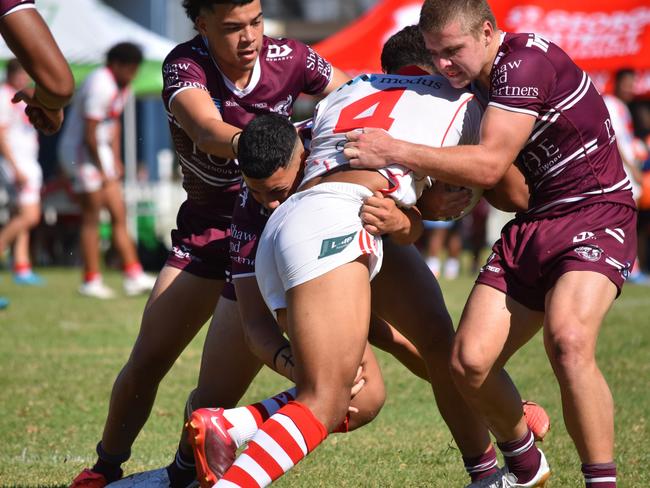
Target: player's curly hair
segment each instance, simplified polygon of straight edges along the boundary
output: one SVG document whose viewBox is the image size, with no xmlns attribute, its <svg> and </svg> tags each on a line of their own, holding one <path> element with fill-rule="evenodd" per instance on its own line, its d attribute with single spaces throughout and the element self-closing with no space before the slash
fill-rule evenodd
<svg viewBox="0 0 650 488">
<path fill-rule="evenodd" d="M 435 71 L 431 56 L 427 50 L 420 30 L 417 25 L 411 25 L 404 28 L 389 38 L 384 45 L 381 54 L 381 65 L 384 73 L 392 74 L 396 73 L 402 68 L 415 65 L 424 68 L 431 73 Z"/>
<path fill-rule="evenodd" d="M 121 42 L 111 47 L 106 55 L 107 64 L 116 63 L 131 65 L 140 65 L 143 60 L 143 52 L 139 46 L 130 42 Z"/>
<path fill-rule="evenodd" d="M 296 129 L 288 118 L 277 114 L 270 113 L 258 116 L 251 121 L 242 132 L 238 144 L 238 159 L 241 171 L 246 177 L 258 179 L 270 177 L 279 167 L 287 167 L 292 157 L 298 136 Z"/>
<path fill-rule="evenodd" d="M 487 1 L 488 0 L 425 0 L 422 6 L 419 23 L 420 29 L 425 32 L 431 32 L 436 33 L 441 31 L 450 21 L 458 19 L 464 22 L 464 26 L 467 32 L 477 35 L 479 33 L 484 21 L 489 21 L 496 31 L 497 27 L 496 19 Z"/>
<path fill-rule="evenodd" d="M 250 3 L 254 0 L 183 0 L 182 4 L 188 16 L 192 22 L 195 22 L 202 9 L 211 9 L 214 5 L 221 4 L 229 4 L 237 6 Z"/>
</svg>

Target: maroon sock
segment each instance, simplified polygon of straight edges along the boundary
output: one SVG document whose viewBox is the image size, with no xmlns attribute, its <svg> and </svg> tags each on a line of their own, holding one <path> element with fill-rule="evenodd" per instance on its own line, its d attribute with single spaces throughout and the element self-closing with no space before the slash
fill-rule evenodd
<svg viewBox="0 0 650 488">
<path fill-rule="evenodd" d="M 490 476 L 498 471 L 498 465 L 496 451 L 492 445 L 489 450 L 480 456 L 476 457 L 463 457 L 465 468 L 473 483 Z"/>
<path fill-rule="evenodd" d="M 498 443 L 499 448 L 503 454 L 508 470 L 516 476 L 518 483 L 526 483 L 533 479 L 539 468 L 541 460 L 541 454 L 534 442 L 534 437 L 532 432 L 529 428 L 526 434 L 521 438 L 517 440 L 503 443 Z"/>
<path fill-rule="evenodd" d="M 582 472 L 585 479 L 586 488 L 616 488 L 616 463 L 612 462 L 610 463 L 588 464 L 582 464 Z"/>
<path fill-rule="evenodd" d="M 97 445 L 96 449 L 98 456 L 97 461 L 91 470 L 104 476 L 109 483 L 116 481 L 122 477 L 123 472 L 120 466 L 130 458 L 130 450 L 124 454 L 114 455 L 110 454 L 104 451 L 101 441 Z"/>
</svg>

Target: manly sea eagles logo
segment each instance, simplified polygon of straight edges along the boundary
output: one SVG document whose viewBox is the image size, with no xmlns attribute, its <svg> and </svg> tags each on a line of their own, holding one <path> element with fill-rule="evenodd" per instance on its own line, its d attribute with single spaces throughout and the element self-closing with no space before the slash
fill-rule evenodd
<svg viewBox="0 0 650 488">
<path fill-rule="evenodd" d="M 592 262 L 595 262 L 601 260 L 603 250 L 596 246 L 582 246 L 574 249 L 575 252 L 585 260 Z"/>
</svg>

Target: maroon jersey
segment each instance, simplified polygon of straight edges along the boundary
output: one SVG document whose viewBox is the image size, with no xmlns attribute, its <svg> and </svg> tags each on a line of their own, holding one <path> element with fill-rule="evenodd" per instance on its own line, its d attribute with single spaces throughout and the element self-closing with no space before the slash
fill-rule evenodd
<svg viewBox="0 0 650 488">
<path fill-rule="evenodd" d="M 231 273 L 233 278 L 255 276 L 255 258 L 260 237 L 270 216 L 270 212 L 254 199 L 249 193 L 248 188 L 244 187 L 235 206 L 232 217 L 230 243 Z"/>
<path fill-rule="evenodd" d="M 529 211 L 523 216 L 533 218 L 557 216 L 594 203 L 609 202 L 635 207 L 630 190 L 631 184 L 624 171 L 607 109 L 602 98 L 587 75 L 556 45 L 536 34 L 504 34 L 492 69 L 489 105 L 513 112 L 529 114 L 537 119 L 530 137 L 517 158 L 531 188 Z"/>
<path fill-rule="evenodd" d="M 296 40 L 264 38 L 262 49 L 253 71 L 251 81 L 242 91 L 223 75 L 211 57 L 202 36 L 197 36 L 193 39 L 179 45 L 170 52 L 163 64 L 164 86 L 162 96 L 168 115 L 172 137 L 184 176 L 183 185 L 188 194 L 188 199 L 202 205 L 209 205 L 212 212 L 230 217 L 241 179 L 241 175 L 236 160 L 223 159 L 209 155 L 199 150 L 173 117 L 170 107 L 175 96 L 182 91 L 191 88 L 198 88 L 208 92 L 226 123 L 242 128 L 256 115 L 273 112 L 288 116 L 292 114 L 293 104 L 300 93 L 317 94 L 323 91 L 329 82 L 332 72 L 332 66 L 308 46 Z"/>
<path fill-rule="evenodd" d="M 34 8 L 34 0 L 0 0 L 0 17 L 19 9 L 24 8 Z"/>
</svg>

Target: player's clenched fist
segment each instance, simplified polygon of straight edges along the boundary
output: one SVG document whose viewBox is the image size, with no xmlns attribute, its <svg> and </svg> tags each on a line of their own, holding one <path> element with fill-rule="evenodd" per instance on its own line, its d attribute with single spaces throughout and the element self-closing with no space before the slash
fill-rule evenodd
<svg viewBox="0 0 650 488">
<path fill-rule="evenodd" d="M 366 198 L 360 212 L 360 216 L 366 230 L 373 235 L 390 234 L 401 231 L 409 225 L 408 217 L 398 208 L 395 202 L 392 198 L 386 198 L 380 191 L 375 191 L 373 196 Z"/>
</svg>

